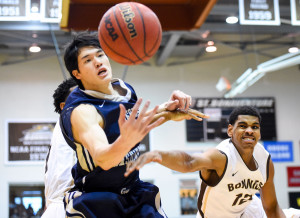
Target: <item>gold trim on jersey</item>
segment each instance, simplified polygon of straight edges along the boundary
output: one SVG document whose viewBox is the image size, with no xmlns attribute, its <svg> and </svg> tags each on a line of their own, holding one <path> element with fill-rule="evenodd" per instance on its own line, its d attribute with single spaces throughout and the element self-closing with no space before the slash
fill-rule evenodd
<svg viewBox="0 0 300 218">
<path fill-rule="evenodd" d="M 75 142 L 76 148 L 77 158 L 80 165 L 82 169 L 88 172 L 90 172 L 94 170 L 94 166 L 97 167 L 97 166 L 92 159 L 88 151 L 84 146 L 80 144 Z"/>
<path fill-rule="evenodd" d="M 206 210 L 206 206 L 208 199 L 209 193 L 212 187 L 207 186 L 206 189 L 205 193 L 204 194 L 204 198 L 202 199 L 204 199 L 202 203 L 202 208 L 201 209 L 204 215 Z"/>
</svg>

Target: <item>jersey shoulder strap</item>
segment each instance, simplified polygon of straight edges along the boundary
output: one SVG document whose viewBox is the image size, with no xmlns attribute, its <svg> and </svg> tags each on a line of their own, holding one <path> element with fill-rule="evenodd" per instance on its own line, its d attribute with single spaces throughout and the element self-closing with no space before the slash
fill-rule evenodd
<svg viewBox="0 0 300 218">
<path fill-rule="evenodd" d="M 59 122 L 63 136 L 64 136 L 64 138 L 69 146 L 75 151 L 76 151 L 76 146 L 74 142 L 69 138 L 65 130 L 63 125 L 62 116 L 60 116 L 59 121 Z"/>
</svg>

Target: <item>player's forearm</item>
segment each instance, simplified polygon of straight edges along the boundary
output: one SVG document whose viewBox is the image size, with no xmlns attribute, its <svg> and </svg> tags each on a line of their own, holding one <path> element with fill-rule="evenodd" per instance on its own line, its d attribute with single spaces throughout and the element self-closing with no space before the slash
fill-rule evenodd
<svg viewBox="0 0 300 218">
<path fill-rule="evenodd" d="M 113 143 L 105 147 L 104 146 L 100 146 L 98 150 L 95 153 L 95 158 L 97 165 L 98 165 L 104 170 L 108 170 L 117 165 L 121 162 L 128 153 L 135 145 L 136 144 L 131 144 L 125 140 L 121 137 L 118 137 L 116 141 Z"/>
<path fill-rule="evenodd" d="M 160 155 L 162 160 L 160 164 L 170 169 L 180 172 L 184 173 L 188 172 L 192 172 L 192 165 L 191 163 L 192 159 L 190 155 L 184 152 L 180 151 L 158 151 Z"/>
<path fill-rule="evenodd" d="M 284 218 L 286 217 L 284 213 L 281 208 L 280 208 L 278 204 L 277 203 L 276 207 L 271 210 L 267 211 L 266 212 L 267 217 L 270 218 Z"/>
</svg>

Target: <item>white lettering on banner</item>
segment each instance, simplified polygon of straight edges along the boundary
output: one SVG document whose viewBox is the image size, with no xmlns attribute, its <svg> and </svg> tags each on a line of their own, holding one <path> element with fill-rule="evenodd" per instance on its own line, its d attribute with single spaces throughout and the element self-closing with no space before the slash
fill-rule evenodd
<svg viewBox="0 0 300 218">
<path fill-rule="evenodd" d="M 234 99 L 236 100 L 228 99 L 211 99 L 211 100 L 210 104 L 208 99 L 198 99 L 197 102 L 197 107 L 234 107 L 245 106 L 264 107 L 272 107 L 274 103 L 274 100 L 272 99 L 240 99 L 242 100 Z"/>
<path fill-rule="evenodd" d="M 248 12 L 249 18 L 251 20 L 271 20 L 272 18 L 272 13 L 269 11 L 262 11 L 252 10 Z"/>
<path fill-rule="evenodd" d="M 11 6 L 0 6 L 0 16 L 19 16 L 20 14 L 20 12 L 19 7 Z"/>
<path fill-rule="evenodd" d="M 280 145 L 282 146 L 278 145 L 269 145 L 268 144 L 267 149 L 269 152 L 276 151 L 288 151 L 289 149 L 289 147 L 285 145 Z"/>
<path fill-rule="evenodd" d="M 30 153 L 30 160 L 45 160 L 46 159 L 47 153 Z"/>
<path fill-rule="evenodd" d="M 49 149 L 48 146 L 31 146 L 30 148 L 30 152 L 34 152 L 39 153 L 44 152 L 48 152 Z"/>
<path fill-rule="evenodd" d="M 290 183 L 300 183 L 300 178 L 291 178 L 290 181 Z"/>
<path fill-rule="evenodd" d="M 29 147 L 27 146 L 10 146 L 10 152 L 13 153 L 29 153 Z"/>
<path fill-rule="evenodd" d="M 19 4 L 19 0 L 0 0 L 0 4 L 11 5 L 18 5 Z"/>
<path fill-rule="evenodd" d="M 288 159 L 292 156 L 289 155 L 292 155 L 288 152 L 274 153 L 272 153 L 270 152 L 272 158 L 275 159 Z"/>
<path fill-rule="evenodd" d="M 294 176 L 300 176 L 300 170 L 294 170 L 293 173 Z"/>
</svg>

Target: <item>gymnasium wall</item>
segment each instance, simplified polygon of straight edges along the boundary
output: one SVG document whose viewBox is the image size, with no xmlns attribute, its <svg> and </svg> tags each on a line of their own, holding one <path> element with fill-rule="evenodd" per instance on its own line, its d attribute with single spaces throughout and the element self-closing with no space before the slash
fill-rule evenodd
<svg viewBox="0 0 300 218">
<path fill-rule="evenodd" d="M 1 102 L 0 125 L 0 171 L 1 175 L 0 184 L 0 217 L 8 217 L 8 190 L 9 184 L 43 184 L 44 165 L 39 165 L 18 166 L 5 164 L 5 120 L 10 119 L 51 119 L 55 120 L 59 117 L 54 111 L 52 95 L 54 90 L 63 79 L 57 58 L 53 56 L 47 58 L 10 65 L 0 67 L 0 96 Z M 253 66 L 254 70 L 257 63 L 257 55 L 248 55 L 247 67 L 243 56 L 227 57 L 216 60 L 201 61 L 183 65 L 155 67 L 154 60 L 150 61 L 151 66 L 129 66 L 125 81 L 133 85 L 138 95 L 145 100 L 150 99 L 152 107 L 167 100 L 174 89 L 179 89 L 195 97 L 222 97 L 222 93 L 218 92 L 215 86 L 221 76 L 226 76 L 230 81 L 234 81 L 249 67 Z M 289 207 L 287 191 L 299 191 L 300 188 L 287 188 L 286 166 L 291 166 L 299 164 L 299 143 L 300 139 L 299 128 L 300 118 L 299 114 L 300 108 L 300 74 L 298 66 L 295 66 L 268 74 L 238 97 L 275 97 L 276 107 L 277 136 L 279 141 L 293 141 L 294 147 L 294 163 L 275 163 L 275 182 L 279 204 L 283 208 Z M 198 179 L 198 173 L 179 174 L 157 164 L 150 164 L 141 170 L 141 179 L 153 181 L 160 188 L 163 208 L 169 217 L 180 217 L 179 187 L 179 179 Z M 152 131 L 150 135 L 151 149 L 180 149 L 189 151 L 202 150 L 216 145 L 211 143 L 187 143 L 185 133 L 185 122 L 176 122 L 172 121 L 161 126 Z M 112 62 L 112 66 L 115 77 L 121 78 L 124 66 Z M 259 62 L 265 61 L 261 56 Z M 171 59 L 167 61 L 176 61 Z"/>
</svg>

